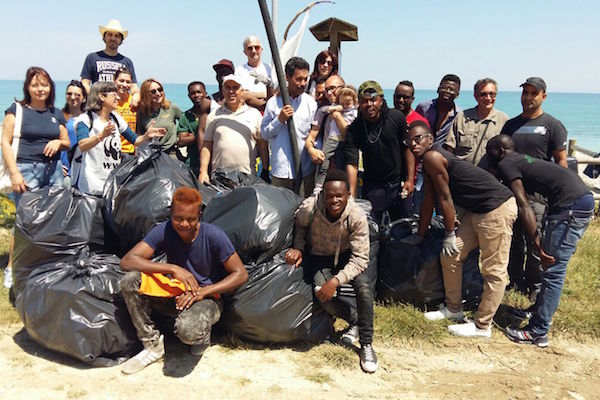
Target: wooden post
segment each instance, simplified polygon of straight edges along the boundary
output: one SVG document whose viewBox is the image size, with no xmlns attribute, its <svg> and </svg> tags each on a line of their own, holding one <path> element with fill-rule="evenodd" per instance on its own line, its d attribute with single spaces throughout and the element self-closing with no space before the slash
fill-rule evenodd
<svg viewBox="0 0 600 400">
<path fill-rule="evenodd" d="M 575 139 L 570 139 L 568 142 L 568 148 L 567 155 L 572 158 L 575 151 L 576 141 Z"/>
</svg>

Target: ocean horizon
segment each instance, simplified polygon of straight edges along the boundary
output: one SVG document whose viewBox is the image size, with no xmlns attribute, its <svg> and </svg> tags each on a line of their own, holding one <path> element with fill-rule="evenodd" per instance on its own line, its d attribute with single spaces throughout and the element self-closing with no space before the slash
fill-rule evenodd
<svg viewBox="0 0 600 400">
<path fill-rule="evenodd" d="M 600 93 L 582 93 L 548 92 L 547 98 L 543 104 L 544 111 L 558 119 L 565 125 L 568 133 L 568 139 L 576 139 L 578 146 L 600 153 Z M 504 91 L 500 90 L 496 100 L 495 108 L 504 112 L 511 118 L 520 114 L 522 110 L 520 99 L 521 91 Z M 0 109 L 4 111 L 17 99 L 22 99 L 22 80 L 0 80 Z M 167 99 L 176 104 L 184 111 L 193 106 L 187 96 L 187 84 L 175 83 L 163 83 Z M 456 104 L 463 109 L 474 107 L 476 104 L 471 87 L 463 87 L 460 95 L 456 100 Z M 65 105 L 65 92 L 68 81 L 55 81 L 56 89 L 56 97 L 55 106 L 61 108 Z M 420 90 L 416 89 L 413 109 L 421 102 L 436 98 L 437 94 L 435 90 Z M 388 104 L 393 108 L 393 88 L 384 89 L 384 96 Z M 206 84 L 207 93 L 211 94 L 217 90 L 218 86 L 213 84 Z M 4 112 L 1 113 L 0 120 L 4 119 Z M 357 87 L 360 83 L 349 82 Z"/>
</svg>

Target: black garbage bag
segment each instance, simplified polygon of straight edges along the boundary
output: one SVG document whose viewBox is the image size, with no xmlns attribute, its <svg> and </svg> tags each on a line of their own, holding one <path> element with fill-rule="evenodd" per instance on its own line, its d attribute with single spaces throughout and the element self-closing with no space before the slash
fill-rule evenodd
<svg viewBox="0 0 600 400">
<path fill-rule="evenodd" d="M 211 182 L 222 191 L 226 191 L 242 186 L 250 186 L 255 184 L 259 182 L 265 182 L 255 176 L 247 174 L 239 171 L 233 170 L 217 169 L 211 173 Z"/>
<path fill-rule="evenodd" d="M 434 218 L 421 246 L 414 246 L 399 242 L 405 237 L 411 234 L 415 226 L 414 222 L 407 221 L 398 228 L 391 230 L 391 236 L 385 244 L 381 253 L 378 271 L 378 297 L 382 300 L 404 301 L 418 305 L 433 305 L 443 302 L 445 297 L 440 259 L 440 254 L 444 236 L 444 227 L 442 218 Z M 469 303 L 475 303 L 480 296 L 482 291 L 482 279 L 478 263 L 479 250 L 475 249 L 469 255 L 463 265 L 463 300 Z"/>
<path fill-rule="evenodd" d="M 141 240 L 153 227 L 169 218 L 172 197 L 177 188 L 184 186 L 200 189 L 196 178 L 190 169 L 183 163 L 173 159 L 163 152 L 154 142 L 139 149 L 137 157 L 127 161 L 111 172 L 105 184 L 103 195 L 105 202 L 105 219 L 108 225 L 119 238 L 121 253 L 125 253 Z M 205 198 L 203 202 L 207 203 L 211 199 Z M 205 192 L 211 188 L 202 187 Z"/>
<path fill-rule="evenodd" d="M 104 223 L 102 213 L 103 202 L 101 198 L 81 193 L 78 189 L 47 186 L 38 190 L 25 192 L 22 197 L 17 209 L 14 235 L 15 241 L 13 256 L 13 264 L 14 290 L 17 295 L 22 289 L 30 273 L 36 266 L 67 257 L 76 255 L 84 246 L 88 246 L 95 250 L 102 249 L 104 244 Z"/>
<path fill-rule="evenodd" d="M 271 261 L 257 266 L 249 270 L 249 281 L 236 291 L 228 303 L 222 320 L 226 328 L 236 335 L 246 340 L 264 343 L 292 343 L 301 341 L 318 342 L 324 340 L 331 331 L 333 319 L 313 301 L 313 292 L 312 285 L 308 283 L 302 268 L 295 268 L 285 262 L 285 251 L 274 257 Z"/>
<path fill-rule="evenodd" d="M 84 249 L 76 258 L 65 261 L 51 262 L 37 268 L 32 272 L 23 289 L 16 299 L 16 309 L 28 333 L 35 341 L 52 350 L 65 354 L 94 366 L 112 366 L 124 361 L 141 348 L 120 291 L 120 280 L 123 275 L 119 267 L 119 259 L 112 255 L 96 255 Z"/>
<path fill-rule="evenodd" d="M 218 201 L 211 202 L 205 209 L 203 215 L 203 221 L 219 226 L 226 233 L 242 260 L 246 264 L 261 264 L 269 260 L 283 249 L 291 246 L 294 221 L 294 213 L 301 202 L 301 198 L 290 190 L 262 183 L 258 183 L 252 186 L 241 186 L 223 194 Z"/>
</svg>

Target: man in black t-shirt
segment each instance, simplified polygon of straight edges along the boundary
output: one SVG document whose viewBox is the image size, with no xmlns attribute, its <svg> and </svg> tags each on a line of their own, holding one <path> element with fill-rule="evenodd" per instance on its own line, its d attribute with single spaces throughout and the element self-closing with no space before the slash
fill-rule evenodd
<svg viewBox="0 0 600 400">
<path fill-rule="evenodd" d="M 517 208 L 515 200 L 511 192 L 486 171 L 456 156 L 437 145 L 433 148 L 434 138 L 430 128 L 423 121 L 416 121 L 411 124 L 406 144 L 418 159 L 422 159 L 425 182 L 424 197 L 421 209 L 421 216 L 418 234 L 403 240 L 408 243 L 418 244 L 423 240 L 432 216 L 435 196 L 437 200 L 438 214 L 443 214 L 446 233 L 443 243 L 441 260 L 446 302 L 446 306 L 437 311 L 425 313 L 425 318 L 431 320 L 451 319 L 457 321 L 463 321 L 462 302 L 462 264 L 473 249 L 479 247 L 481 252 L 481 267 L 484 283 L 483 295 L 473 321 L 448 326 L 450 333 L 458 336 L 491 338 L 491 327 L 493 318 L 501 302 L 508 279 L 507 266 L 512 234 L 512 226 L 517 216 Z M 455 205 L 465 209 L 455 233 Z"/>
<path fill-rule="evenodd" d="M 501 133 L 511 136 L 515 143 L 516 152 L 547 161 L 553 160 L 558 164 L 567 168 L 566 146 L 567 136 L 567 131 L 561 122 L 543 111 L 542 104 L 546 97 L 546 84 L 542 78 L 536 77 L 530 77 L 521 85 L 522 89 L 521 101 L 523 109 L 522 114 L 509 120 L 504 126 Z M 513 286 L 525 293 L 529 292 L 531 298 L 535 299 L 541 285 L 541 263 L 539 258 L 532 250 L 535 246 L 531 243 L 527 243 L 522 222 L 518 220 L 513 229 L 514 233 L 508 270 L 512 287 Z M 535 215 L 538 230 L 541 230 L 541 221 L 546 208 L 546 200 L 538 193 L 530 193 L 527 197 Z M 525 254 L 527 254 L 527 258 L 525 262 Z"/>
<path fill-rule="evenodd" d="M 545 348 L 548 344 L 547 333 L 550 327 L 552 317 L 557 308 L 562 290 L 568 262 L 575 250 L 577 242 L 583 235 L 590 221 L 594 208 L 593 196 L 587 187 L 574 171 L 559 166 L 553 163 L 515 152 L 515 143 L 508 135 L 499 135 L 488 142 L 486 150 L 490 165 L 498 176 L 514 192 L 517 202 L 521 221 L 534 250 L 539 255 L 543 267 L 541 289 L 534 306 L 527 310 L 517 310 L 516 315 L 522 318 L 530 318 L 529 323 L 523 330 L 507 328 L 505 334 L 512 340 L 519 343 L 530 343 Z M 545 220 L 543 234 L 541 240 L 536 227 L 535 218 L 525 193 L 540 193 L 548 199 L 548 210 Z"/>
<path fill-rule="evenodd" d="M 410 196 L 414 190 L 414 180 L 415 162 L 413 154 L 403 143 L 406 135 L 406 121 L 404 115 L 398 110 L 388 108 L 383 97 L 383 91 L 380 85 L 374 81 L 366 81 L 361 84 L 358 90 L 359 104 L 359 112 L 357 117 L 348 128 L 346 140 L 345 155 L 352 196 L 356 197 L 356 191 L 358 164 L 359 159 L 358 150 L 362 151 L 364 170 L 364 181 L 362 191 L 362 197 L 367 199 L 373 204 L 372 215 L 379 224 L 383 213 L 386 209 L 393 221 L 409 215 L 411 201 Z"/>
</svg>

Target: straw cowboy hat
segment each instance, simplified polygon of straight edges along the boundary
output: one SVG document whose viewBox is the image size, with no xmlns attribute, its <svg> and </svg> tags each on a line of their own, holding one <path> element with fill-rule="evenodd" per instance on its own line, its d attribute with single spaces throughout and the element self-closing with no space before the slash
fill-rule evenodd
<svg viewBox="0 0 600 400">
<path fill-rule="evenodd" d="M 128 31 L 123 29 L 119 21 L 115 19 L 110 19 L 106 26 L 100 25 L 99 27 L 99 31 L 103 37 L 105 33 L 109 31 L 112 32 L 117 32 L 122 34 L 124 39 L 128 36 Z"/>
</svg>

